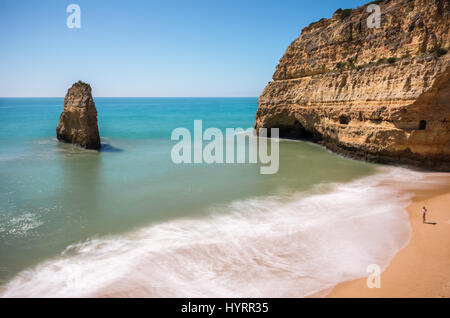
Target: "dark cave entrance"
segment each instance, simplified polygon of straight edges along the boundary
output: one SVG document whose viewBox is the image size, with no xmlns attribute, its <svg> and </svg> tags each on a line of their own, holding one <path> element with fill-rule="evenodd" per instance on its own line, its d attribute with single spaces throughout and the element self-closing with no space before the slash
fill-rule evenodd
<svg viewBox="0 0 450 318">
<path fill-rule="evenodd" d="M 348 125 L 350 121 L 350 119 L 345 115 L 341 115 L 339 118 L 339 123 L 344 125 Z"/>
<path fill-rule="evenodd" d="M 426 130 L 427 125 L 427 121 L 425 120 L 421 120 L 419 124 L 419 130 Z"/>
<path fill-rule="evenodd" d="M 314 134 L 306 130 L 302 124 L 297 121 L 292 125 L 286 126 L 282 126 L 278 127 L 279 129 L 279 137 L 284 139 L 305 140 L 311 140 L 315 138 Z M 270 130 L 268 130 L 269 135 L 270 134 Z"/>
</svg>

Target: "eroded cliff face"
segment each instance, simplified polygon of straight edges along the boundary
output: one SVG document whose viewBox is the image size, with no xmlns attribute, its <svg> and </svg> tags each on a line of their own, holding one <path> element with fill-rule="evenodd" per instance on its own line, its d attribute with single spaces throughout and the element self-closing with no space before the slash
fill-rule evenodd
<svg viewBox="0 0 450 318">
<path fill-rule="evenodd" d="M 366 21 L 370 14 L 366 12 L 367 6 L 347 11 L 337 11 L 331 19 L 323 19 L 303 29 L 300 37 L 289 46 L 276 69 L 272 80 L 264 90 L 259 99 L 259 106 L 256 117 L 255 128 L 280 128 L 280 137 L 297 138 L 311 138 L 322 143 L 331 149 L 351 156 L 377 162 L 418 166 L 436 170 L 450 171 L 450 52 L 450 0 L 392 0 L 380 2 L 381 12 L 381 28 L 367 28 Z"/>
<path fill-rule="evenodd" d="M 72 86 L 68 91 L 64 100 L 64 110 L 61 115 L 56 131 L 58 140 L 79 145 L 80 146 L 89 149 L 100 149 L 101 145 L 97 121 L 97 112 L 94 101 L 92 97 L 91 89 L 90 85 L 80 81 L 72 85 Z"/>
</svg>

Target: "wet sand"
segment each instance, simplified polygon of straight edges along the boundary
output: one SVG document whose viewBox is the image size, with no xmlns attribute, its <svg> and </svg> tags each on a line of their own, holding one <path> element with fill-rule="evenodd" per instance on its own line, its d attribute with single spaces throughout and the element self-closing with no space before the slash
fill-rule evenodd
<svg viewBox="0 0 450 318">
<path fill-rule="evenodd" d="M 450 177 L 442 175 L 437 181 L 445 181 L 445 185 L 438 188 L 428 188 L 420 190 L 416 189 L 412 190 L 415 195 L 412 202 L 408 209 L 412 230 L 412 235 L 410 243 L 396 255 L 389 266 L 381 275 L 381 288 L 375 288 L 371 289 L 367 287 L 367 278 L 341 283 L 327 296 L 333 298 L 385 298 L 450 297 Z M 424 204 L 428 208 L 427 224 L 423 224 L 421 211 Z"/>
</svg>

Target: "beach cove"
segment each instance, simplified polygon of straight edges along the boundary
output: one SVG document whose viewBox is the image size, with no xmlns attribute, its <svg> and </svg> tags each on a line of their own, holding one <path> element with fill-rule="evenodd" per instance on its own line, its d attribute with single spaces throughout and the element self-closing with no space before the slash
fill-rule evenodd
<svg viewBox="0 0 450 318">
<path fill-rule="evenodd" d="M 189 127 L 202 112 L 205 127 L 249 127 L 253 119 L 257 99 L 116 99 L 98 98 L 96 102 L 104 151 L 98 152 L 57 143 L 53 135 L 61 104 L 61 99 L 1 99 L 3 153 L 0 163 L 2 177 L 2 226 L 1 231 L 2 273 L 2 296 L 142 296 L 146 297 L 195 296 L 202 297 L 219 296 L 304 297 L 317 294 L 324 295 L 338 283 L 365 276 L 367 265 L 377 263 L 384 269 L 399 250 L 409 243 L 411 232 L 405 209 L 412 197 L 406 192 L 398 190 L 387 181 L 394 180 L 402 184 L 413 181 L 420 185 L 422 173 L 370 164 L 344 158 L 308 142 L 280 141 L 280 171 L 274 175 L 260 175 L 258 165 L 176 165 L 169 159 L 173 143 L 169 136 L 174 127 Z M 168 126 L 147 124 L 163 121 L 164 115 L 171 118 Z M 29 128 L 14 136 L 17 125 Z"/>
</svg>

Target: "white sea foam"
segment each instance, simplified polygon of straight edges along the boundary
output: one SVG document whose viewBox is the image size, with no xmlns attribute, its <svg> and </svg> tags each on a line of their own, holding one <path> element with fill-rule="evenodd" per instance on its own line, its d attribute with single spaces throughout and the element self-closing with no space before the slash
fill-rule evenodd
<svg viewBox="0 0 450 318">
<path fill-rule="evenodd" d="M 20 236 L 24 236 L 31 231 L 37 228 L 43 224 L 43 222 L 39 220 L 38 215 L 28 212 L 10 219 L 0 219 L 0 234 L 4 233 L 4 232 L 10 235 Z"/>
<path fill-rule="evenodd" d="M 2 288 L 1 296 L 7 297 L 26 296 L 49 297 L 133 296 L 246 297 L 301 297 L 313 295 L 331 288 L 340 282 L 367 276 L 367 265 L 378 264 L 384 269 L 396 253 L 407 244 L 410 238 L 410 224 L 405 208 L 409 204 L 410 196 L 389 184 L 421 183 L 424 179 L 424 174 L 401 169 L 388 169 L 379 174 L 349 183 L 319 186 L 311 193 L 299 193 L 288 198 L 275 197 L 261 198 L 235 202 L 225 207 L 219 207 L 208 218 L 176 220 L 151 226 L 125 235 L 95 239 L 69 246 L 60 257 L 45 262 L 33 268 L 20 273 Z"/>
<path fill-rule="evenodd" d="M 37 144 L 40 145 L 44 145 L 53 144 L 57 142 L 58 140 L 55 138 L 48 138 L 44 139 L 41 139 L 36 141 Z"/>
</svg>

